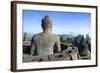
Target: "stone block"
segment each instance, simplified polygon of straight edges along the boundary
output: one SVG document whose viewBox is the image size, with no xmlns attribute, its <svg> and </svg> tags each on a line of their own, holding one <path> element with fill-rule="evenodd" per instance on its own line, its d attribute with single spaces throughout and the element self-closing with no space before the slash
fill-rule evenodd
<svg viewBox="0 0 100 73">
<path fill-rule="evenodd" d="M 48 56 L 38 56 L 26 55 L 24 53 L 23 58 L 23 62 L 40 62 L 45 61 L 49 61 Z"/>
<path fill-rule="evenodd" d="M 66 60 L 70 60 L 70 56 L 65 56 L 64 54 L 60 53 L 56 53 L 48 56 L 50 61 L 59 61 Z"/>
</svg>

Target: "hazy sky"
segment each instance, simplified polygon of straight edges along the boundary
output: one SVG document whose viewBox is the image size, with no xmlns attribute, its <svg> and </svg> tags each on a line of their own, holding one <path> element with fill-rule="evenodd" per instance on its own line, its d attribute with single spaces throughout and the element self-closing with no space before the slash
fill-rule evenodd
<svg viewBox="0 0 100 73">
<path fill-rule="evenodd" d="M 84 34 L 84 35 L 90 33 L 91 18 L 91 14 L 89 13 L 84 13 L 80 12 L 82 13 L 76 12 L 53 12 L 41 11 L 27 10 L 23 10 L 23 32 L 33 33 L 34 34 L 42 32 L 41 23 L 42 17 L 43 19 L 45 15 L 49 15 L 53 23 L 53 28 L 52 32 L 58 34 L 67 34 L 71 33 Z"/>
</svg>

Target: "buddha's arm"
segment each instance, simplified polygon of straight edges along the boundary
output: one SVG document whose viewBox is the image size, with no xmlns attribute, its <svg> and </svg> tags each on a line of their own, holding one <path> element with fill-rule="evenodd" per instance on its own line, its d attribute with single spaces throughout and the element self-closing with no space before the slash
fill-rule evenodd
<svg viewBox="0 0 100 73">
<path fill-rule="evenodd" d="M 56 43 L 58 51 L 59 53 L 61 51 L 60 40 L 59 38 L 58 38 Z"/>
</svg>

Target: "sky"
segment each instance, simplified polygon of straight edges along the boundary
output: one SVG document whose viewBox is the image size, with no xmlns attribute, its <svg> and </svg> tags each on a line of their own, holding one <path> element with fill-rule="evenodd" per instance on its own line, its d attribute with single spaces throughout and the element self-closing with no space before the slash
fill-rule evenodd
<svg viewBox="0 0 100 73">
<path fill-rule="evenodd" d="M 41 20 L 47 15 L 50 16 L 51 19 L 53 24 L 52 33 L 59 34 L 66 34 L 73 33 L 86 35 L 86 34 L 90 33 L 91 29 L 91 15 L 90 13 L 70 12 L 60 12 L 50 11 L 52 12 L 48 11 L 43 11 L 27 10 L 23 10 L 23 17 L 22 15 L 23 19 L 23 32 L 25 32 L 29 33 L 34 34 L 42 32 L 41 24 Z"/>
</svg>

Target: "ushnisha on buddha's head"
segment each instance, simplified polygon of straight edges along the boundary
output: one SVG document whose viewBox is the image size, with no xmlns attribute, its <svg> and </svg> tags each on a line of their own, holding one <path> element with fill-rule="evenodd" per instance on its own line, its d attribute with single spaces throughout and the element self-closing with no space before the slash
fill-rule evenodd
<svg viewBox="0 0 100 73">
<path fill-rule="evenodd" d="M 47 16 L 49 15 L 45 16 L 42 20 L 41 24 L 43 31 L 52 31 L 52 27 L 53 25 L 51 20 L 49 16 Z"/>
</svg>

